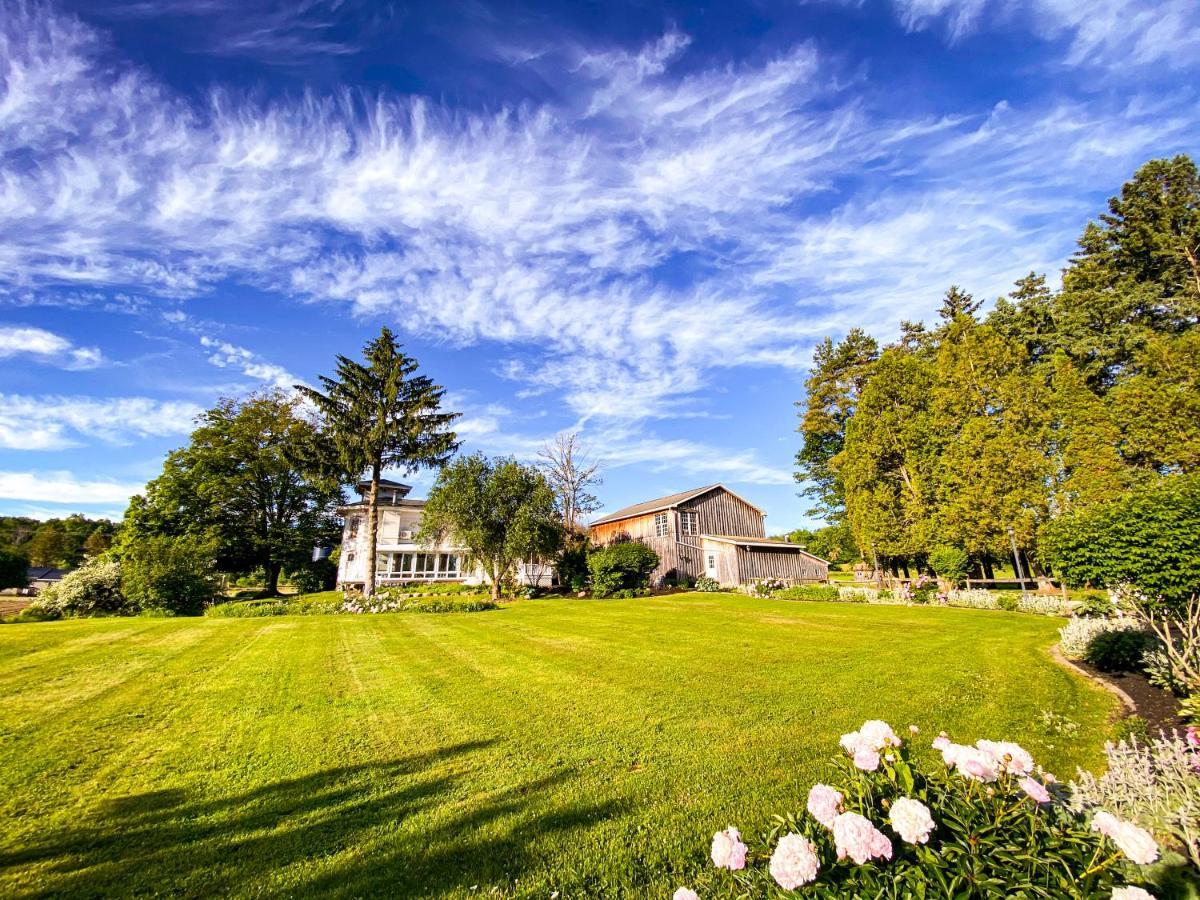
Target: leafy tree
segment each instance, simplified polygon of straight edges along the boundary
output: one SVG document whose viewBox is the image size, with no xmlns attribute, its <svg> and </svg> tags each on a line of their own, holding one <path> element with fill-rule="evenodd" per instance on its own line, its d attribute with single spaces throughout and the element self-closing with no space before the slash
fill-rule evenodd
<svg viewBox="0 0 1200 900">
<path fill-rule="evenodd" d="M 119 561 L 110 557 L 101 557 L 87 562 L 82 566 L 64 576 L 59 583 L 50 587 L 37 598 L 36 605 L 53 614 L 71 616 L 117 615 L 129 615 L 137 612 L 137 606 L 124 596 L 121 590 L 121 573 Z"/>
<path fill-rule="evenodd" d="M 536 467 L 524 465 L 511 458 L 490 459 L 478 453 L 451 462 L 441 470 L 426 503 L 418 540 L 428 545 L 435 545 L 450 539 L 467 549 L 470 562 L 481 565 L 491 585 L 492 599 L 499 600 L 503 583 L 511 580 L 516 564 L 524 560 L 535 561 L 554 557 L 562 546 L 563 532 L 554 493 L 543 474 Z"/>
<path fill-rule="evenodd" d="M 1105 400 L 1089 389 L 1084 378 L 1065 353 L 1059 351 L 1053 362 L 1053 406 L 1058 422 L 1056 440 L 1060 465 L 1057 477 L 1058 487 L 1056 500 L 1059 510 L 1065 510 L 1113 499 L 1133 483 L 1135 474 L 1120 455 L 1121 433 Z"/>
<path fill-rule="evenodd" d="M 1016 282 L 1014 290 L 1005 298 L 1000 298 L 985 321 L 1008 339 L 1023 344 L 1031 364 L 1036 364 L 1052 355 L 1056 346 L 1057 326 L 1054 317 L 1055 296 L 1048 286 L 1043 275 L 1031 272 Z"/>
<path fill-rule="evenodd" d="M 111 547 L 112 539 L 110 535 L 103 529 L 98 527 L 94 529 L 82 545 L 83 555 L 88 558 L 92 558 L 105 552 Z"/>
<path fill-rule="evenodd" d="M 942 545 L 933 549 L 929 555 L 929 565 L 937 575 L 957 586 L 961 586 L 965 582 L 971 567 L 969 555 L 962 548 L 946 545 Z"/>
<path fill-rule="evenodd" d="M 25 548 L 31 565 L 36 566 L 54 567 L 64 565 L 65 537 L 62 525 L 56 520 L 50 520 L 39 526 Z"/>
<path fill-rule="evenodd" d="M 800 494 L 814 498 L 815 503 L 809 514 L 833 520 L 844 514 L 845 495 L 834 461 L 844 448 L 846 426 L 854 414 L 859 396 L 879 355 L 878 342 L 858 328 L 850 330 L 844 339 L 836 344 L 828 337 L 815 348 L 813 365 L 806 383 L 806 400 L 797 404 L 801 418 L 802 446 L 796 457 L 798 469 L 795 480 L 806 485 Z"/>
<path fill-rule="evenodd" d="M 1122 452 L 1129 463 L 1141 469 L 1161 473 L 1196 471 L 1200 466 L 1200 332 L 1194 330 L 1178 335 L 1156 335 L 1150 338 L 1135 359 L 1135 372 L 1111 390 L 1112 415 L 1119 428 Z"/>
<path fill-rule="evenodd" d="M 660 558 L 652 548 L 634 541 L 625 541 L 591 551 L 588 556 L 588 565 L 591 573 L 593 594 L 597 597 L 605 597 L 618 590 L 642 588 L 648 586 L 650 573 L 659 565 Z"/>
<path fill-rule="evenodd" d="M 1069 585 L 1107 587 L 1127 582 L 1172 602 L 1182 602 L 1200 590 L 1200 474 L 1166 476 L 1134 489 L 1113 500 L 1074 511 L 1044 525 L 1040 550 L 1044 558 Z"/>
<path fill-rule="evenodd" d="M 907 559 L 924 553 L 932 537 L 935 468 L 940 438 L 930 419 L 929 399 L 933 386 L 931 366 L 923 356 L 892 347 L 881 355 L 859 398 L 855 414 L 847 424 L 844 446 L 834 461 L 845 489 L 846 509 L 856 543 L 873 563 L 891 558 Z"/>
<path fill-rule="evenodd" d="M 374 594 L 378 535 L 378 486 L 383 470 L 394 468 L 409 472 L 445 464 L 459 446 L 450 426 L 459 415 L 440 411 L 445 391 L 425 375 L 417 375 L 418 361 L 403 353 L 392 332 L 384 326 L 379 336 L 364 346 L 364 363 L 338 355 L 335 377 L 319 376 L 324 392 L 299 384 L 296 389 L 315 405 L 321 420 L 320 432 L 309 446 L 307 456 L 309 469 L 354 483 L 365 473 L 370 482 L 366 497 L 368 542 L 364 591 L 369 596 Z"/>
<path fill-rule="evenodd" d="M 23 588 L 28 585 L 28 572 L 29 562 L 26 556 L 17 551 L 4 549 L 0 549 L 0 589 Z"/>
<path fill-rule="evenodd" d="M 538 453 L 544 473 L 557 498 L 562 515 L 564 527 L 568 533 L 575 533 L 579 527 L 579 517 L 600 509 L 599 499 L 591 490 L 603 483 L 599 474 L 600 464 L 588 458 L 587 450 L 579 443 L 577 432 L 558 434 L 553 442 L 548 442 Z"/>
<path fill-rule="evenodd" d="M 797 529 L 787 535 L 788 541 L 802 546 L 811 553 L 832 563 L 844 563 L 858 559 L 860 554 L 850 525 L 845 521 L 813 530 L 807 529 Z"/>
<path fill-rule="evenodd" d="M 315 543 L 333 538 L 335 509 L 342 496 L 335 480 L 307 475 L 297 454 L 316 440 L 316 428 L 299 415 L 300 399 L 277 390 L 239 400 L 225 399 L 201 415 L 187 446 L 168 455 L 161 475 L 147 485 L 146 494 L 131 501 L 119 550 L 123 557 L 139 555 L 138 545 L 153 537 L 186 538 L 209 549 L 205 552 L 221 571 L 242 572 L 262 568 L 267 596 L 277 594 L 280 572 L 307 559 Z"/>
<path fill-rule="evenodd" d="M 213 550 L 186 536 L 147 535 L 126 545 L 121 561 L 121 591 L 129 602 L 144 610 L 158 610 L 183 615 L 199 615 L 207 602 L 211 601 L 217 591 L 212 575 L 213 569 Z"/>
</svg>

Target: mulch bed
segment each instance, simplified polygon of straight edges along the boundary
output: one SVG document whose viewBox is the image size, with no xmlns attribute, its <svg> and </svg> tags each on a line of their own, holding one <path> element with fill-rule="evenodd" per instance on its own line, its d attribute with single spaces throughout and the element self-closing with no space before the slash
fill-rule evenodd
<svg viewBox="0 0 1200 900">
<path fill-rule="evenodd" d="M 1180 716 L 1180 700 L 1171 693 L 1153 685 L 1140 673 L 1107 673 L 1085 663 L 1076 661 L 1076 665 L 1090 674 L 1119 688 L 1126 693 L 1135 705 L 1137 715 L 1146 721 L 1150 735 L 1155 736 L 1161 731 L 1169 732 L 1176 730 L 1182 733 L 1188 723 Z"/>
</svg>

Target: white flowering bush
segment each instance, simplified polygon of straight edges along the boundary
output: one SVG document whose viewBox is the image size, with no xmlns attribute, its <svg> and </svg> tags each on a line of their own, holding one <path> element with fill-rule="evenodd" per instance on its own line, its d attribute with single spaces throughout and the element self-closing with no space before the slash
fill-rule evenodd
<svg viewBox="0 0 1200 900">
<path fill-rule="evenodd" d="M 1187 856 L 1193 865 L 1200 867 L 1200 735 L 1191 726 L 1184 735 L 1173 734 L 1142 743 L 1135 739 L 1105 744 L 1106 772 L 1098 777 L 1081 770 L 1071 786 L 1071 807 L 1081 813 L 1101 809 L 1110 811 L 1161 837 L 1170 846 Z"/>
<path fill-rule="evenodd" d="M 1065 656 L 1072 659 L 1081 659 L 1085 657 L 1092 642 L 1098 635 L 1116 632 L 1141 630 L 1141 624 L 1131 617 L 1119 617 L 1109 619 L 1072 617 L 1067 624 L 1059 629 L 1060 639 L 1059 646 Z"/>
<path fill-rule="evenodd" d="M 98 557 L 65 575 L 58 584 L 51 587 L 34 601 L 34 606 L 42 613 L 48 616 L 84 616 L 129 615 L 137 612 L 137 606 L 125 597 L 121 591 L 121 566 L 115 559 Z"/>
<path fill-rule="evenodd" d="M 744 592 L 752 596 L 762 598 L 766 598 L 770 597 L 777 592 L 784 590 L 787 586 L 782 580 L 771 578 L 762 579 L 756 580 L 743 588 Z"/>
<path fill-rule="evenodd" d="M 872 588 L 860 587 L 837 587 L 838 599 L 843 602 L 870 603 L 879 603 L 881 591 Z"/>
<path fill-rule="evenodd" d="M 1024 593 L 1018 601 L 1018 611 L 1041 615 L 1067 617 L 1071 615 L 1074 605 L 1060 597 Z"/>
<path fill-rule="evenodd" d="M 748 841 L 732 826 L 714 835 L 709 854 L 713 865 L 700 884 L 679 889 L 675 897 L 721 896 L 777 897 L 795 889 L 810 897 L 1041 897 L 1046 898 L 1143 897 L 1144 869 L 1159 858 L 1159 847 L 1149 831 L 1105 808 L 1078 812 L 1060 801 L 1053 777 L 1041 770 L 1027 751 L 1013 743 L 981 740 L 972 745 L 958 745 L 943 734 L 931 743 L 941 759 L 930 753 L 919 755 L 883 721 L 870 721 L 840 740 L 846 755 L 838 763 L 841 774 L 834 784 L 816 784 L 808 792 L 803 811 L 779 817 L 761 839 Z"/>
<path fill-rule="evenodd" d="M 991 591 L 984 589 L 953 589 L 943 594 L 946 605 L 968 608 L 996 610 L 1000 608 L 998 600 Z"/>
</svg>

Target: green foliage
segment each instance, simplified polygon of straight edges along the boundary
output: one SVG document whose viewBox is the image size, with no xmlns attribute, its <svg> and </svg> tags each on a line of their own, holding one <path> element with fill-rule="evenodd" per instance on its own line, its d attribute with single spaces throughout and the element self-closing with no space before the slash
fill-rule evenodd
<svg viewBox="0 0 1200 900">
<path fill-rule="evenodd" d="M 1047 562 L 1072 586 L 1088 585 L 1105 587 L 1128 583 L 1173 602 L 1183 601 L 1200 587 L 1200 473 L 1162 477 L 1115 500 L 1081 509 L 1050 522 L 1042 529 L 1042 553 Z"/>
<path fill-rule="evenodd" d="M 1145 719 L 1137 715 L 1131 715 L 1121 718 L 1114 727 L 1112 738 L 1114 742 L 1127 742 L 1136 741 L 1143 744 L 1148 742 L 1150 736 L 1148 723 Z"/>
<path fill-rule="evenodd" d="M 0 549 L 0 589 L 19 588 L 24 588 L 28 583 L 27 571 L 29 566 L 29 560 L 24 554 L 13 550 Z"/>
<path fill-rule="evenodd" d="M 418 541 L 431 545 L 451 540 L 468 551 L 469 559 L 482 565 L 491 584 L 493 600 L 499 600 L 503 585 L 512 579 L 516 564 L 524 560 L 552 559 L 558 555 L 563 541 L 563 530 L 553 491 L 540 471 L 508 457 L 490 459 L 478 453 L 453 461 L 441 470 L 426 503 Z"/>
<path fill-rule="evenodd" d="M 1005 611 L 1014 612 L 1018 610 L 1020 606 L 1020 597 L 1009 594 L 1002 594 L 997 597 L 997 604 L 998 608 Z"/>
<path fill-rule="evenodd" d="M 821 503 L 815 511 L 837 527 L 848 526 L 856 546 L 873 565 L 921 567 L 943 544 L 962 548 L 991 577 L 994 564 L 1011 557 L 1011 539 L 1039 576 L 1048 557 L 1039 550 L 1048 521 L 1110 502 L 1162 479 L 1200 471 L 1200 185 L 1193 160 L 1180 156 L 1148 162 L 1134 174 L 1098 221 L 1085 227 L 1061 290 L 1051 290 L 1043 277 L 1031 272 L 984 318 L 978 302 L 955 286 L 946 293 L 935 330 L 906 321 L 899 340 L 881 351 L 870 337 L 858 331 L 841 344 L 825 341 L 814 354 L 803 412 L 797 477 Z M 1138 535 L 1143 552 L 1164 574 L 1172 591 L 1195 589 L 1195 571 L 1177 572 L 1180 562 L 1174 544 L 1160 552 L 1149 534 Z M 1075 577 L 1097 585 L 1129 578 L 1096 572 Z"/>
<path fill-rule="evenodd" d="M 403 605 L 403 610 L 408 612 L 451 613 L 482 612 L 499 608 L 495 601 L 484 597 L 430 597 L 413 600 Z"/>
<path fill-rule="evenodd" d="M 568 535 L 555 562 L 559 583 L 573 592 L 579 592 L 586 588 L 589 575 L 588 562 L 588 540 L 586 536 L 578 535 Z"/>
<path fill-rule="evenodd" d="M 824 602 L 837 602 L 840 598 L 839 590 L 836 586 L 802 585 L 783 589 L 775 592 L 772 596 L 776 599 Z"/>
<path fill-rule="evenodd" d="M 210 547 L 198 545 L 190 538 L 150 535 L 125 543 L 121 564 L 121 589 L 130 602 L 142 610 L 162 610 L 181 615 L 199 615 L 216 594 L 216 586 L 212 578 L 213 554 Z"/>
<path fill-rule="evenodd" d="M 658 566 L 659 556 L 655 551 L 641 543 L 627 541 L 592 550 L 587 558 L 592 580 L 592 594 L 597 597 L 605 597 L 618 590 L 643 588 L 648 586 L 650 573 Z"/>
<path fill-rule="evenodd" d="M 296 455 L 303 459 L 307 471 L 353 484 L 366 473 L 370 486 L 366 496 L 368 538 L 366 592 L 374 593 L 377 558 L 377 498 L 381 471 L 396 468 L 409 472 L 444 465 L 459 445 L 450 427 L 459 414 L 441 412 L 445 391 L 426 375 L 416 375 L 420 364 L 403 352 L 392 331 L 384 326 L 379 336 L 364 346 L 362 363 L 341 355 L 337 356 L 336 377 L 318 376 L 324 392 L 299 384 L 295 388 L 317 408 L 322 426 L 312 440 L 295 447 Z"/>
<path fill-rule="evenodd" d="M 855 543 L 853 531 L 845 521 L 813 530 L 797 529 L 786 535 L 789 542 L 799 544 L 809 552 L 832 563 L 842 564 L 852 562 L 860 558 L 860 554 Z"/>
<path fill-rule="evenodd" d="M 295 458 L 298 449 L 315 440 L 316 430 L 299 412 L 300 399 L 277 390 L 238 400 L 226 399 L 200 415 L 187 446 L 169 454 L 162 471 L 130 505 L 117 552 L 144 560 L 151 551 L 138 547 L 161 537 L 206 546 L 218 571 L 230 572 L 262 571 L 267 595 L 276 595 L 281 572 L 305 566 L 315 543 L 333 543 L 338 534 L 334 515 L 342 494 L 335 482 L 305 476 Z"/>
<path fill-rule="evenodd" d="M 968 554 L 959 547 L 940 545 L 932 550 L 929 555 L 929 565 L 937 575 L 956 586 L 960 586 L 964 584 L 970 571 L 970 559 Z"/>
<path fill-rule="evenodd" d="M 700 576 L 696 581 L 695 586 L 695 590 L 699 592 L 719 592 L 723 590 L 721 584 L 715 579 L 708 576 Z"/>
<path fill-rule="evenodd" d="M 49 588 L 38 597 L 35 605 L 50 615 L 72 616 L 129 615 L 138 612 L 138 605 L 122 593 L 122 573 L 120 563 L 115 559 L 102 557 L 87 562 L 77 569 L 65 575 L 59 583 Z"/>
<path fill-rule="evenodd" d="M 1153 647 L 1153 638 L 1144 632 L 1136 630 L 1124 630 L 1120 631 L 1106 631 L 1096 634 L 1089 643 L 1083 658 L 1088 663 L 1105 672 L 1133 672 L 1141 670 L 1144 653 Z"/>
<path fill-rule="evenodd" d="M 30 560 L 29 564 L 71 569 L 76 567 L 87 557 L 95 556 L 109 545 L 120 526 L 106 519 L 90 519 L 77 513 L 64 518 L 41 521 L 21 516 L 0 516 L 0 550 L 6 549 L 19 553 Z M 36 555 L 43 562 L 34 563 L 32 557 Z M 94 550 L 100 543 L 105 545 L 100 551 Z M 34 537 L 38 537 L 37 544 L 32 546 Z"/>
</svg>

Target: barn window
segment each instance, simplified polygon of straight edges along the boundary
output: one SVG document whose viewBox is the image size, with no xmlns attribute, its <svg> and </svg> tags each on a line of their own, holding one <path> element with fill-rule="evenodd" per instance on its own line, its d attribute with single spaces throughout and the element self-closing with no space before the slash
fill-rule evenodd
<svg viewBox="0 0 1200 900">
<path fill-rule="evenodd" d="M 681 532 L 685 535 L 699 535 L 699 530 L 698 513 L 694 511 L 680 511 Z"/>
<path fill-rule="evenodd" d="M 669 527 L 668 516 L 666 512 L 654 514 L 654 526 L 655 536 L 660 537 L 665 537 L 669 535 Z"/>
</svg>

